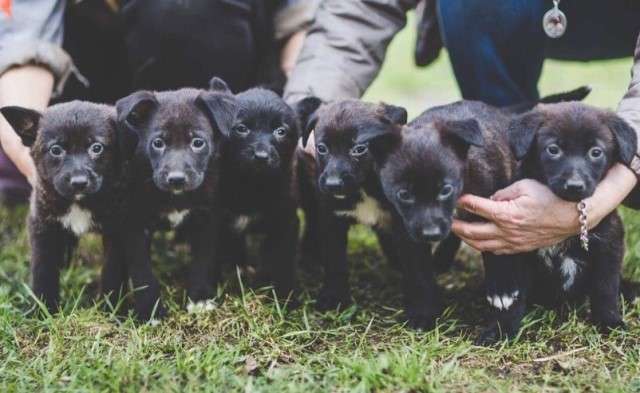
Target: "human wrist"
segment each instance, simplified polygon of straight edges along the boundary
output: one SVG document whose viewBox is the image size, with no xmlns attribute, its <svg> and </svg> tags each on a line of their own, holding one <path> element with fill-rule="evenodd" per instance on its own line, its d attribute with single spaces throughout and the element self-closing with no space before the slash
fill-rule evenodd
<svg viewBox="0 0 640 393">
<path fill-rule="evenodd" d="M 591 197 L 586 199 L 587 209 L 588 226 L 590 229 L 598 225 L 602 219 L 617 209 L 617 208 L 637 184 L 637 178 L 634 172 L 627 167 L 621 164 L 617 164 L 611 168 L 605 177 L 600 183 Z"/>
</svg>

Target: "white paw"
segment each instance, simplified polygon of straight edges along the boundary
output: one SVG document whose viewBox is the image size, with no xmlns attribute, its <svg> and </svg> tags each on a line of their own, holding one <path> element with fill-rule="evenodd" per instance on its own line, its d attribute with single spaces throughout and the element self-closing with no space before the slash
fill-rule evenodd
<svg viewBox="0 0 640 393">
<path fill-rule="evenodd" d="M 159 326 L 161 324 L 161 320 L 157 319 L 150 319 L 148 322 L 149 325 L 153 327 Z"/>
<path fill-rule="evenodd" d="M 486 299 L 487 299 L 488 303 L 494 307 L 500 310 L 508 310 L 518 298 L 519 293 L 518 289 L 511 294 L 499 296 L 500 295 L 488 295 Z"/>
<path fill-rule="evenodd" d="M 187 309 L 188 313 L 192 314 L 196 314 L 208 312 L 213 311 L 216 307 L 215 301 L 212 299 L 207 299 L 207 300 L 195 302 L 188 302 Z"/>
</svg>

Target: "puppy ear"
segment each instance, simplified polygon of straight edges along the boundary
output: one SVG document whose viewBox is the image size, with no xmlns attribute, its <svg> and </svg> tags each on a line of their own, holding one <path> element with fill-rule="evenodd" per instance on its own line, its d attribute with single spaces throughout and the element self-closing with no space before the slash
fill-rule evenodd
<svg viewBox="0 0 640 393">
<path fill-rule="evenodd" d="M 222 136 L 227 137 L 231 134 L 231 130 L 233 126 L 238 108 L 237 102 L 234 96 L 230 94 L 223 94 L 215 92 L 201 92 L 196 99 L 196 103 L 206 114 L 213 126 L 215 133 L 219 132 Z"/>
<path fill-rule="evenodd" d="M 456 137 L 461 142 L 470 147 L 470 146 L 483 147 L 484 145 L 484 138 L 479 123 L 474 119 L 462 120 L 448 121 L 444 123 L 443 128 L 452 135 Z"/>
<path fill-rule="evenodd" d="M 405 125 L 408 120 L 408 115 L 406 109 L 402 107 L 391 105 L 384 103 L 380 103 L 381 112 L 384 117 L 388 119 L 393 123 L 399 125 Z"/>
<path fill-rule="evenodd" d="M 302 133 L 302 143 L 304 147 L 306 145 L 310 134 L 317 124 L 318 118 L 316 112 L 322 104 L 322 102 L 319 98 L 312 96 L 303 99 L 296 104 L 294 108 L 300 122 Z"/>
<path fill-rule="evenodd" d="M 627 122 L 618 116 L 613 114 L 607 118 L 606 123 L 613 133 L 617 146 L 618 158 L 621 162 L 627 165 L 631 163 L 637 151 L 637 146 L 638 144 L 636 132 Z"/>
<path fill-rule="evenodd" d="M 39 126 L 41 115 L 38 111 L 16 106 L 7 106 L 0 109 L 0 111 L 7 121 L 12 127 L 21 139 L 23 144 L 28 147 L 31 147 L 35 142 Z"/>
<path fill-rule="evenodd" d="M 544 118 L 543 114 L 537 111 L 530 111 L 518 117 L 511 122 L 508 128 L 507 134 L 510 147 L 512 152 L 517 160 L 521 160 L 526 156 L 530 149 L 535 138 L 536 132 L 544 122 Z"/>
<path fill-rule="evenodd" d="M 358 134 L 356 141 L 356 144 L 368 144 L 369 150 L 374 158 L 379 164 L 385 161 L 387 157 L 402 140 L 402 127 L 391 124 L 385 124 L 387 125 L 373 126 L 368 127 Z"/>
<path fill-rule="evenodd" d="M 117 143 L 120 155 L 125 162 L 134 156 L 139 140 L 138 134 L 134 131 L 128 127 L 122 126 L 115 121 L 114 120 L 112 125 L 116 131 Z"/>
<path fill-rule="evenodd" d="M 232 94 L 231 90 L 230 89 L 225 81 L 218 77 L 213 77 L 209 82 L 209 90 L 215 92 Z"/>
<path fill-rule="evenodd" d="M 134 129 L 137 129 L 145 125 L 149 120 L 151 116 L 158 106 L 158 102 L 154 94 L 149 91 L 139 91 L 121 99 L 116 102 L 117 118 L 120 123 L 128 126 Z"/>
</svg>

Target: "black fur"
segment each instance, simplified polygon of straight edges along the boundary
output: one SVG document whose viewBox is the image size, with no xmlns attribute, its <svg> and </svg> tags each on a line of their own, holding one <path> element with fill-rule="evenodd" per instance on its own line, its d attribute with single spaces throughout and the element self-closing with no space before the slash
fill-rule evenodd
<svg viewBox="0 0 640 393">
<path fill-rule="evenodd" d="M 408 288 L 407 295 L 425 319 L 425 326 L 432 326 L 441 311 L 442 301 L 434 276 L 437 261 L 424 262 L 417 251 L 431 243 L 456 238 L 449 235 L 457 199 L 465 192 L 486 197 L 510 183 L 515 169 L 515 161 L 511 155 L 504 132 L 509 122 L 508 112 L 477 102 L 463 101 L 428 110 L 411 122 L 399 133 L 394 133 L 369 143 L 377 145 L 374 155 L 381 157 L 378 173 L 386 198 L 394 207 L 398 233 L 402 233 L 403 249 L 407 250 L 404 259 L 414 261 L 414 269 L 408 273 L 418 276 L 420 285 Z M 508 285 L 500 287 L 492 284 L 502 276 L 501 266 L 512 263 L 518 264 L 519 256 L 501 257 L 485 253 L 483 257 L 487 274 L 487 295 L 492 296 L 503 293 L 510 293 L 519 277 L 511 276 L 504 278 Z M 450 259 L 452 253 L 436 255 Z"/>
<path fill-rule="evenodd" d="M 120 233 L 122 226 L 120 219 L 124 214 L 126 192 L 128 181 L 126 166 L 136 142 L 132 136 L 117 130 L 115 109 L 109 106 L 77 101 L 51 106 L 42 114 L 32 110 L 16 107 L 5 107 L 0 110 L 26 145 L 31 148 L 31 154 L 37 170 L 37 182 L 35 186 L 28 222 L 31 251 L 32 290 L 52 312 L 59 306 L 59 273 L 64 264 L 68 238 L 78 236 L 89 231 L 96 231 L 102 234 L 105 257 L 101 278 L 102 293 L 110 297 L 111 304 L 115 306 L 126 282 L 126 268 L 122 261 L 124 250 Z"/>
<path fill-rule="evenodd" d="M 569 201 L 577 202 L 591 196 L 598 184 L 616 162 L 629 163 L 635 154 L 637 143 L 636 134 L 628 124 L 611 112 L 594 108 L 580 103 L 565 103 L 554 105 L 542 105 L 513 121 L 509 130 L 512 148 L 522 160 L 520 177 L 535 179 L 545 184 L 559 197 Z M 618 303 L 622 262 L 624 255 L 624 229 L 619 216 L 614 211 L 589 233 L 589 252 L 583 251 L 577 236 L 549 248 L 540 251 L 533 257 L 539 260 L 529 277 L 533 300 L 549 306 L 558 306 L 565 302 L 581 302 L 588 296 L 590 300 L 592 319 L 597 325 L 605 330 L 623 326 Z M 499 335 L 495 332 L 486 332 L 492 337 Z M 519 320 L 513 320 L 514 327 L 519 325 Z"/>
<path fill-rule="evenodd" d="M 218 277 L 212 263 L 217 254 L 212 239 L 216 238 L 220 224 L 220 215 L 217 211 L 220 145 L 225 134 L 229 132 L 236 108 L 233 96 L 226 92 L 183 89 L 169 92 L 138 92 L 117 101 L 118 118 L 121 128 L 138 136 L 139 142 L 134 158 L 133 175 L 134 181 L 131 193 L 131 207 L 126 219 L 125 235 L 130 278 L 135 289 L 135 305 L 137 313 L 141 318 L 161 317 L 165 312 L 159 297 L 159 284 L 151 270 L 150 251 L 150 237 L 158 222 L 174 218 L 174 225 L 184 225 L 187 239 L 191 245 L 192 260 L 189 273 L 188 296 L 191 301 L 199 301 L 212 297 Z"/>
<path fill-rule="evenodd" d="M 225 217 L 225 228 L 219 240 L 228 247 L 236 247 L 231 254 L 236 256 L 235 264 L 244 264 L 244 235 L 246 229 L 256 229 L 266 236 L 261 247 L 262 262 L 266 279 L 273 283 L 277 294 L 282 298 L 288 298 L 295 289 L 295 260 L 298 231 L 297 206 L 297 161 L 295 152 L 300 134 L 298 122 L 294 112 L 281 98 L 271 91 L 259 88 L 254 88 L 236 95 L 238 109 L 234 116 L 230 133 L 226 137 L 222 152 L 221 203 Z"/>
<path fill-rule="evenodd" d="M 321 309 L 331 309 L 350 303 L 350 293 L 348 281 L 348 264 L 346 258 L 347 233 L 351 224 L 359 222 L 372 227 L 377 233 L 381 247 L 391 263 L 403 270 L 407 318 L 412 326 L 421 328 L 430 326 L 434 321 L 433 313 L 425 308 L 419 299 L 432 297 L 424 285 L 422 271 L 431 267 L 429 245 L 419 245 L 407 240 L 402 227 L 394 218 L 392 206 L 385 197 L 376 170 L 376 141 L 392 141 L 400 135 L 402 125 L 406 122 L 406 111 L 402 108 L 384 104 L 372 104 L 359 101 L 342 101 L 318 106 L 314 112 L 307 110 L 308 101 L 302 103 L 303 107 L 298 110 L 303 124 L 307 124 L 307 131 L 315 130 L 314 134 L 317 151 L 315 165 L 316 183 L 317 190 L 315 194 L 319 204 L 317 238 L 319 257 L 324 268 L 324 283 L 316 306 Z"/>
</svg>

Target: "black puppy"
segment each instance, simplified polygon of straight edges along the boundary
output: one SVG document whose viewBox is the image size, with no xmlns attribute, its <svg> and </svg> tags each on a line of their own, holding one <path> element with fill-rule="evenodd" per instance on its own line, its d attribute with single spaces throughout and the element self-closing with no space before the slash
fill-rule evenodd
<svg viewBox="0 0 640 393">
<path fill-rule="evenodd" d="M 505 133 L 510 117 L 506 112 L 478 102 L 461 101 L 457 103 L 430 109 L 411 122 L 400 132 L 392 131 L 374 135 L 366 141 L 377 163 L 377 170 L 384 194 L 394 209 L 393 220 L 398 243 L 405 261 L 413 261 L 409 274 L 415 277 L 413 288 L 406 285 L 407 295 L 430 318 L 429 325 L 433 323 L 441 308 L 440 292 L 434 277 L 434 260 L 424 260 L 423 250 L 432 244 L 446 239 L 449 235 L 457 199 L 463 192 L 486 196 L 510 184 L 517 163 L 511 154 Z M 493 279 L 494 272 L 500 272 L 499 265 L 517 262 L 518 257 L 503 257 L 484 253 L 483 257 L 489 281 Z M 497 288 L 489 284 L 487 288 L 488 296 L 502 295 L 502 290 L 510 296 L 516 287 Z M 518 277 L 508 277 L 507 284 Z"/>
<path fill-rule="evenodd" d="M 130 210 L 126 218 L 125 236 L 130 277 L 135 288 L 136 311 L 141 318 L 149 318 L 154 314 L 161 317 L 165 310 L 159 302 L 159 285 L 151 270 L 150 251 L 150 234 L 159 220 L 169 220 L 174 228 L 189 220 L 190 229 L 185 232 L 191 246 L 192 260 L 189 273 L 188 296 L 192 302 L 199 302 L 212 297 L 217 278 L 211 266 L 215 256 L 213 240 L 217 236 L 220 214 L 216 211 L 217 205 L 219 171 L 218 166 L 221 139 L 230 133 L 235 107 L 235 98 L 230 94 L 189 89 L 175 91 L 163 92 L 140 91 L 120 100 L 116 104 L 120 126 L 138 137 L 139 141 L 134 160 Z"/>
<path fill-rule="evenodd" d="M 299 103 L 298 110 L 301 118 L 306 125 L 303 132 L 303 144 L 314 129 L 316 148 L 316 171 L 319 202 L 317 241 L 325 273 L 324 284 L 318 299 L 317 308 L 329 309 L 349 303 L 348 266 L 346 258 L 347 235 L 350 225 L 356 222 L 372 227 L 376 231 L 381 247 L 389 260 L 403 269 L 407 318 L 412 326 L 421 328 L 430 326 L 433 321 L 433 313 L 414 300 L 423 289 L 422 281 L 416 271 L 429 264 L 430 250 L 426 247 L 409 256 L 410 251 L 403 242 L 399 242 L 398 231 L 393 220 L 392 207 L 385 197 L 375 167 L 375 162 L 369 150 L 368 140 L 373 139 L 380 135 L 393 134 L 399 135 L 402 125 L 406 123 L 407 113 L 403 108 L 385 104 L 374 104 L 353 100 L 336 102 L 323 105 L 316 98 L 307 98 Z M 431 299 L 432 294 L 421 293 Z"/>
<path fill-rule="evenodd" d="M 224 210 L 226 224 L 220 240 L 223 244 L 244 250 L 244 234 L 250 229 L 266 235 L 260 251 L 267 279 L 273 283 L 277 294 L 284 298 L 290 296 L 295 284 L 295 260 L 298 230 L 296 180 L 296 159 L 295 152 L 299 136 L 299 126 L 294 111 L 274 92 L 260 88 L 254 88 L 236 95 L 237 107 L 231 131 L 223 144 L 221 170 L 221 205 Z M 210 90 L 224 94 L 230 94 L 228 87 L 217 77 L 210 82 Z M 239 254 L 241 259 L 245 256 L 242 250 Z M 237 259 L 235 263 L 245 262 Z"/>
<path fill-rule="evenodd" d="M 627 123 L 612 112 L 577 103 L 565 103 L 554 105 L 542 105 L 514 120 L 509 129 L 509 136 L 514 154 L 522 162 L 519 177 L 535 179 L 546 185 L 560 198 L 577 203 L 593 194 L 597 185 L 611 167 L 618 162 L 629 164 L 636 153 L 637 141 L 635 132 Z M 606 217 L 593 229 L 589 231 L 588 250 L 583 249 L 578 235 L 548 248 L 538 250 L 536 258 L 542 262 L 534 264 L 530 275 L 533 300 L 548 305 L 557 305 L 566 301 L 581 302 L 589 296 L 593 322 L 605 330 L 623 326 L 618 302 L 622 265 L 624 254 L 624 227 L 616 211 Z M 518 289 L 522 292 L 528 290 L 526 286 Z M 514 327 L 520 321 L 514 321 Z"/>
<path fill-rule="evenodd" d="M 65 261 L 69 236 L 79 236 L 90 231 L 96 231 L 102 234 L 105 258 L 102 274 L 102 292 L 110 297 L 114 306 L 126 280 L 126 271 L 122 261 L 123 247 L 120 232 L 122 228 L 123 204 L 127 185 L 126 162 L 133 154 L 136 140 L 125 133 L 117 131 L 115 109 L 110 106 L 75 101 L 51 106 L 43 113 L 19 107 L 3 107 L 0 111 L 20 137 L 24 145 L 30 147 L 37 173 L 28 221 L 31 255 L 32 286 L 34 294 L 40 298 L 51 311 L 57 309 L 59 301 L 59 275 Z"/>
</svg>

